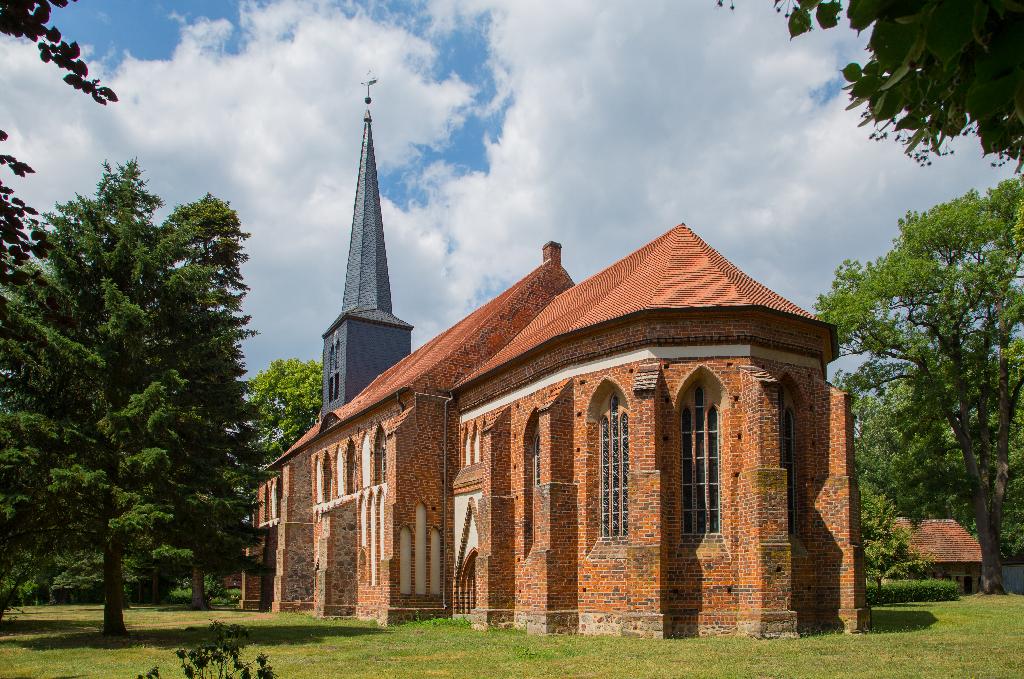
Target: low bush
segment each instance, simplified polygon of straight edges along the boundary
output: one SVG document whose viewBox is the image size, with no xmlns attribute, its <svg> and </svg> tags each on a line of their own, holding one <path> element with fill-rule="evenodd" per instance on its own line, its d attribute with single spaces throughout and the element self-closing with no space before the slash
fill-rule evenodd
<svg viewBox="0 0 1024 679">
<path fill-rule="evenodd" d="M 225 588 L 219 595 L 211 597 L 211 605 L 233 607 L 238 605 L 241 597 L 241 590 L 238 588 Z"/>
<path fill-rule="evenodd" d="M 183 587 L 179 586 L 171 589 L 168 593 L 166 599 L 167 603 L 174 604 L 191 604 L 192 600 L 192 593 L 190 587 Z"/>
<path fill-rule="evenodd" d="M 276 675 L 269 664 L 267 655 L 262 653 L 256 656 L 255 663 L 242 661 L 241 656 L 242 649 L 248 644 L 249 632 L 243 625 L 228 625 L 215 621 L 209 627 L 213 640 L 191 649 L 178 649 L 175 654 L 179 658 L 183 675 L 189 679 L 276 679 Z M 154 667 L 145 674 L 138 674 L 136 679 L 160 679 L 159 667 Z"/>
<path fill-rule="evenodd" d="M 884 582 L 880 588 L 874 583 L 868 583 L 867 590 L 867 603 L 872 606 L 886 604 L 913 602 L 940 601 L 950 601 L 959 599 L 960 594 L 957 582 L 950 580 L 926 579 L 928 580 L 899 580 Z"/>
</svg>

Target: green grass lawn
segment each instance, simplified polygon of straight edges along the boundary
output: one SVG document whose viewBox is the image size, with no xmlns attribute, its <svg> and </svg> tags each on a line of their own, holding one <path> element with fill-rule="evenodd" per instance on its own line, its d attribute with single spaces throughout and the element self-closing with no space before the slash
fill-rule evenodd
<svg viewBox="0 0 1024 679">
<path fill-rule="evenodd" d="M 302 614 L 264 614 L 227 610 L 199 613 L 172 607 L 135 607 L 125 612 L 131 638 L 110 640 L 99 635 L 100 606 L 29 607 L 14 615 L 15 620 L 0 627 L 0 677 L 132 677 L 158 664 L 163 677 L 181 677 L 174 649 L 203 641 L 210 620 L 247 625 L 254 641 L 244 654 L 250 660 L 260 651 L 268 653 L 273 667 L 282 678 L 353 676 L 378 677 L 628 677 L 727 676 L 760 677 L 831 676 L 893 677 L 897 676 L 1024 677 L 1024 596 L 1001 597 L 968 597 L 960 601 L 878 607 L 873 611 L 874 631 L 863 635 L 826 634 L 791 640 L 763 641 L 732 637 L 659 640 L 570 636 L 539 637 L 508 629 L 479 632 L 452 621 L 413 623 L 384 629 L 370 623 L 351 620 L 317 620 Z"/>
</svg>

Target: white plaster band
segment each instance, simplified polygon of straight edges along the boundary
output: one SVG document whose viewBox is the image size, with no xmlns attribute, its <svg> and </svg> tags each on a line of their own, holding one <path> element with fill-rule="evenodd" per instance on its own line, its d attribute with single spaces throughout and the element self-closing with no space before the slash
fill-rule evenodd
<svg viewBox="0 0 1024 679">
<path fill-rule="evenodd" d="M 460 414 L 460 423 L 465 423 L 493 410 L 504 406 L 546 387 L 570 378 L 643 360 L 665 360 L 695 358 L 743 357 L 762 358 L 810 368 L 821 368 L 820 358 L 748 344 L 720 344 L 692 346 L 658 346 L 635 350 L 592 361 L 569 366 L 552 374 L 514 390 L 505 395 Z"/>
</svg>

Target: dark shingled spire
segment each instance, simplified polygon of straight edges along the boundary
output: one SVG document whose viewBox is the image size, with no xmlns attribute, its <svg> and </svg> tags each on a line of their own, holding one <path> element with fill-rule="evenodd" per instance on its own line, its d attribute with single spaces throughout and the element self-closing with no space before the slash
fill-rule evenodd
<svg viewBox="0 0 1024 679">
<path fill-rule="evenodd" d="M 353 216 L 343 306 L 343 311 L 362 310 L 377 310 L 392 313 L 392 303 L 379 193 L 377 173 L 373 143 L 371 114 L 367 108 L 364 120 L 363 138 Z"/>
<path fill-rule="evenodd" d="M 323 415 L 342 406 L 366 387 L 372 380 L 410 353 L 412 326 L 392 314 L 392 303 L 372 134 L 372 119 L 368 109 L 364 117 L 363 139 L 354 209 L 342 311 L 324 334 L 323 371 Z M 377 82 L 369 77 L 367 87 Z M 365 101 L 370 104 L 369 91 Z"/>
</svg>

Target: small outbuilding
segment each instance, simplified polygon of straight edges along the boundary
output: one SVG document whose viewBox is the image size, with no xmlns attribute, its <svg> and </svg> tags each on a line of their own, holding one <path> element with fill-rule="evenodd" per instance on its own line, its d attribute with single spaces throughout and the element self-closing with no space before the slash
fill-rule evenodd
<svg viewBox="0 0 1024 679">
<path fill-rule="evenodd" d="M 911 531 L 911 545 L 919 552 L 931 558 L 933 563 L 928 577 L 940 579 L 951 579 L 957 581 L 963 593 L 970 594 L 979 591 L 980 585 L 982 556 L 979 541 L 954 519 L 927 519 L 914 523 L 910 519 L 900 518 L 897 524 Z"/>
</svg>

